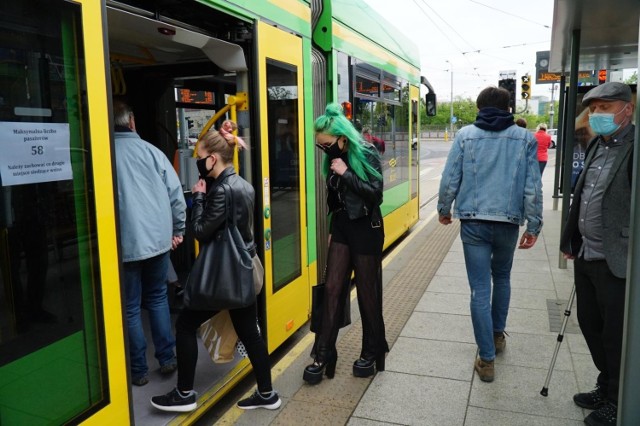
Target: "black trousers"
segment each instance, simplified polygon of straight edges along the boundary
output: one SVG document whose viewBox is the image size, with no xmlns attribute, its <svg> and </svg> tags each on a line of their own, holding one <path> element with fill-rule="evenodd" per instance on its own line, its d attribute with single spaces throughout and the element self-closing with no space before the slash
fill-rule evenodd
<svg viewBox="0 0 640 426">
<path fill-rule="evenodd" d="M 263 393 L 272 391 L 272 387 L 269 356 L 266 345 L 259 332 L 257 322 L 256 303 L 247 307 L 229 310 L 230 317 L 237 335 L 244 345 L 253 368 L 257 383 L 258 390 Z M 193 389 L 195 371 L 198 355 L 198 349 L 196 331 L 202 324 L 217 313 L 217 311 L 195 311 L 184 308 L 176 321 L 176 345 L 178 369 L 178 389 L 182 391 L 189 391 Z"/>
<path fill-rule="evenodd" d="M 361 357 L 370 360 L 388 352 L 382 306 L 382 270 L 381 266 L 384 232 L 382 227 L 372 228 L 370 216 L 350 221 L 348 217 L 345 210 L 333 213 L 331 232 L 331 240 L 328 251 L 327 270 L 325 289 L 323 321 L 317 340 L 316 360 L 323 361 L 334 351 L 344 308 L 350 275 L 354 270 L 359 308 L 363 330 Z"/>
<path fill-rule="evenodd" d="M 618 394 L 621 359 L 625 301 L 625 286 L 626 280 L 615 276 L 611 272 L 605 260 L 586 261 L 582 258 L 575 258 L 574 270 L 577 300 L 577 315 L 580 327 L 590 351 L 594 363 L 599 372 L 597 382 L 604 394 L 615 403 L 618 399 Z"/>
</svg>

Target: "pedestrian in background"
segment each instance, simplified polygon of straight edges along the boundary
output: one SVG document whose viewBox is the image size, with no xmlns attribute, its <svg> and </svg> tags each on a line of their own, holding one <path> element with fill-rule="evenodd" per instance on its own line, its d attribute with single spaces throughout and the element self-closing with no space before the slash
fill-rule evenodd
<svg viewBox="0 0 640 426">
<path fill-rule="evenodd" d="M 333 378 L 337 361 L 336 341 L 344 308 L 349 279 L 354 270 L 363 331 L 362 346 L 360 356 L 353 364 L 353 375 L 357 377 L 368 377 L 385 368 L 385 355 L 389 350 L 385 335 L 382 307 L 382 250 L 384 239 L 384 231 L 380 207 L 383 195 L 383 181 L 379 154 L 373 145 L 363 140 L 361 134 L 344 115 L 340 104 L 334 103 L 326 107 L 325 114 L 317 118 L 314 125 L 316 145 L 326 153 L 323 169 L 328 189 L 327 202 L 331 218 L 322 325 L 317 335 L 317 345 L 314 362 L 304 369 L 303 379 L 311 384 L 319 383 L 324 375 Z"/>
<path fill-rule="evenodd" d="M 166 155 L 157 148 L 140 138 L 136 131 L 134 115 L 130 107 L 121 98 L 113 101 L 116 172 L 117 177 L 121 251 L 123 261 L 127 324 L 132 383 L 141 387 L 149 382 L 146 355 L 146 341 L 141 319 L 141 307 L 145 308 L 148 312 L 155 353 L 162 374 L 169 374 L 176 370 L 176 359 L 174 354 L 175 340 L 173 335 L 167 293 L 167 284 L 169 264 L 169 252 L 182 242 L 185 230 L 186 206 L 180 181 Z"/>
<path fill-rule="evenodd" d="M 538 124 L 536 133 L 534 135 L 537 141 L 538 147 L 537 151 L 537 155 L 540 171 L 540 175 L 542 175 L 548 160 L 548 149 L 550 148 L 552 141 L 551 135 L 547 134 L 547 125 L 543 123 Z"/>
<path fill-rule="evenodd" d="M 222 185 L 226 184 L 231 190 L 239 230 L 247 247 L 251 248 L 255 257 L 255 248 L 253 228 L 255 193 L 251 185 L 234 172 L 233 161 L 236 140 L 226 138 L 217 131 L 211 130 L 204 135 L 197 147 L 198 160 L 196 164 L 201 178 L 192 189 L 193 196 L 192 223 L 195 237 L 202 242 L 211 241 L 220 229 L 225 226 L 227 214 L 225 201 L 227 196 Z M 178 370 L 178 379 L 177 386 L 167 394 L 152 397 L 151 404 L 160 410 L 174 412 L 187 412 L 195 410 L 197 406 L 197 396 L 194 390 L 195 373 L 198 356 L 198 348 L 196 332 L 201 325 L 219 312 L 208 310 L 192 310 L 185 307 L 181 312 L 176 323 Z M 246 307 L 228 310 L 235 331 L 245 347 L 256 377 L 257 389 L 251 396 L 237 403 L 237 407 L 243 409 L 265 408 L 274 410 L 280 407 L 282 401 L 272 387 L 270 364 L 267 348 L 258 328 L 257 315 L 257 306 L 255 302 Z M 214 178 L 207 192 L 205 181 L 205 177 Z"/>
<path fill-rule="evenodd" d="M 533 248 L 542 226 L 542 202 L 541 183 L 536 154 L 536 142 L 532 134 L 514 123 L 514 117 L 509 111 L 510 92 L 502 88 L 488 87 L 481 91 L 476 102 L 479 111 L 475 122 L 457 132 L 442 175 L 437 208 L 440 223 L 446 225 L 452 223 L 452 204 L 455 200 L 454 216 L 460 219 L 465 262 L 471 293 L 470 307 L 475 339 L 480 351 L 474 367 L 482 381 L 489 382 L 494 381 L 494 362 L 496 354 L 504 350 L 506 345 L 504 333 L 510 300 L 510 274 L 520 226 L 527 224 L 518 247 L 524 249 Z"/>
<path fill-rule="evenodd" d="M 515 120 L 515 124 L 518 126 L 526 129 L 527 127 L 527 122 L 525 118 L 520 117 Z"/>
<path fill-rule="evenodd" d="M 566 259 L 574 259 L 574 277 L 576 289 L 578 321 L 594 363 L 599 372 L 595 389 L 589 392 L 575 394 L 573 400 L 577 406 L 594 410 L 584 420 L 589 425 L 616 425 L 624 320 L 627 262 L 628 253 L 634 142 L 635 127 L 632 123 L 634 108 L 631 90 L 625 83 L 609 82 L 592 89 L 585 94 L 581 104 L 589 108 L 589 123 L 592 131 L 597 135 L 587 147 L 583 169 L 577 180 L 568 219 L 560 242 L 560 247 Z"/>
</svg>

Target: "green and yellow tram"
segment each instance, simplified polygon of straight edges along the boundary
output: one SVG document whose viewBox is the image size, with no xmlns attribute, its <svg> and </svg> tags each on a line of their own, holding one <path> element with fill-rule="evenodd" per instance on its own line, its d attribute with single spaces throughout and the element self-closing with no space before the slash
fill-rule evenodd
<svg viewBox="0 0 640 426">
<path fill-rule="evenodd" d="M 197 175 L 192 152 L 199 133 L 223 117 L 234 118 L 249 149 L 238 152 L 238 172 L 256 187 L 256 240 L 265 268 L 265 287 L 260 296 L 260 325 L 271 353 L 309 320 L 311 288 L 318 280 L 318 270 L 324 262 L 327 229 L 323 182 L 319 175 L 320 153 L 314 147 L 312 124 L 328 100 L 340 102 L 356 124 L 378 138 L 384 165 L 385 188 L 383 210 L 388 246 L 418 221 L 419 158 L 411 143 L 419 137 L 420 84 L 429 84 L 420 75 L 418 50 L 360 0 L 209 0 L 177 1 L 24 0 L 2 2 L 0 14 L 0 424 L 155 424 L 193 422 L 249 372 L 251 364 L 239 355 L 229 364 L 213 364 L 203 349 L 196 384 L 200 397 L 198 411 L 174 418 L 152 411 L 147 396 L 165 391 L 175 380 L 152 376 L 150 385 L 132 388 L 129 382 L 120 270 L 115 169 L 110 101 L 116 95 L 125 95 L 135 111 L 138 133 L 161 149 L 172 160 L 184 186 L 186 200 Z M 184 280 L 195 257 L 193 239 L 187 232 L 187 241 L 171 257 L 179 276 Z"/>
</svg>

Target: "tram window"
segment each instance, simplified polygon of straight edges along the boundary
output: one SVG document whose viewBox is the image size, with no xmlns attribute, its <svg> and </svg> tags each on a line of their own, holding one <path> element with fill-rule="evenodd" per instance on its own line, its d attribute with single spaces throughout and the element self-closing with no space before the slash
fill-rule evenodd
<svg viewBox="0 0 640 426">
<path fill-rule="evenodd" d="M 387 100 L 398 102 L 400 101 L 400 89 L 384 84 L 383 85 L 383 98 Z"/>
<path fill-rule="evenodd" d="M 380 89 L 380 83 L 360 76 L 356 76 L 355 87 L 354 93 L 370 96 L 378 97 Z"/>
<path fill-rule="evenodd" d="M 384 102 L 361 98 L 356 98 L 354 108 L 354 122 L 363 128 L 368 127 L 373 140 L 379 139 L 383 142 L 378 142 L 377 146 L 384 146 L 384 149 L 378 148 L 381 155 L 383 172 L 384 190 L 408 181 L 409 153 L 410 147 L 408 141 L 408 101 L 404 101 L 402 107 Z"/>
<path fill-rule="evenodd" d="M 76 423 L 93 408 L 103 403 L 107 389 L 103 334 L 101 323 L 100 287 L 93 192 L 93 177 L 89 154 L 91 149 L 85 87 L 85 76 L 80 5 L 66 1 L 24 0 L 1 3 L 0 8 L 0 141 L 0 238 L 0 378 L 1 421 L 10 424 L 53 424 Z M 18 396 L 48 394 L 45 400 Z"/>
<path fill-rule="evenodd" d="M 300 275 L 302 271 L 301 258 L 301 237 L 300 206 L 301 192 L 299 163 L 300 153 L 300 140 L 299 142 L 297 67 L 268 59 L 266 69 L 267 75 L 269 159 L 269 171 L 271 187 L 271 218 L 273 269 L 273 287 L 275 292 Z"/>
</svg>

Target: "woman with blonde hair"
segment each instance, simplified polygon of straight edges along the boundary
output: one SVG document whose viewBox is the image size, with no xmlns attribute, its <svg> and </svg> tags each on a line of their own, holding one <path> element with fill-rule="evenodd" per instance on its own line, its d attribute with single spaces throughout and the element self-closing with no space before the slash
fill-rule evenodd
<svg viewBox="0 0 640 426">
<path fill-rule="evenodd" d="M 201 242 L 211 241 L 219 230 L 225 226 L 227 214 L 225 204 L 226 197 L 223 182 L 231 191 L 238 228 L 247 247 L 251 247 L 255 257 L 255 247 L 253 229 L 254 201 L 254 190 L 251 185 L 235 173 L 232 162 L 236 140 L 224 138 L 218 131 L 209 131 L 201 140 L 197 148 L 198 159 L 196 163 L 201 178 L 192 188 L 193 204 L 191 221 L 195 237 Z M 196 394 L 193 388 L 198 352 L 196 332 L 200 325 L 215 315 L 217 311 L 203 310 L 191 310 L 185 307 L 181 312 L 176 323 L 176 342 L 178 373 L 177 387 L 166 395 L 156 396 L 151 399 L 151 404 L 162 411 L 187 412 L 197 408 Z M 243 342 L 254 370 L 258 388 L 253 395 L 236 403 L 240 409 L 252 409 L 257 408 L 276 409 L 280 407 L 282 401 L 272 387 L 269 358 L 267 349 L 258 329 L 256 302 L 246 307 L 228 310 L 238 338 Z M 207 192 L 205 178 L 214 178 Z"/>
</svg>

